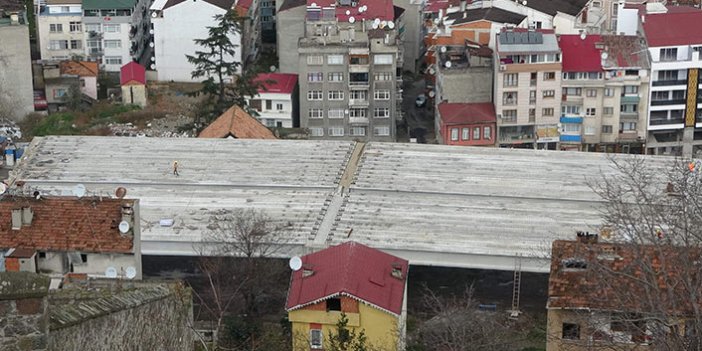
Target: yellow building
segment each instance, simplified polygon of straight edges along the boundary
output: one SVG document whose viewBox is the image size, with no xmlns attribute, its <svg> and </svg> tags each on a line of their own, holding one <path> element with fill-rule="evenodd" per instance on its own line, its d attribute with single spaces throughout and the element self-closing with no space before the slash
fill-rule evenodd
<svg viewBox="0 0 702 351">
<path fill-rule="evenodd" d="M 348 320 L 348 328 L 358 333 L 362 330 L 366 334 L 368 344 L 383 350 L 398 350 L 403 348 L 406 310 L 406 281 L 409 265 L 405 260 L 354 242 L 347 242 L 291 261 L 292 277 L 286 307 L 293 330 L 293 351 L 326 349 L 330 332 L 337 332 L 337 325 L 343 313 Z"/>
</svg>

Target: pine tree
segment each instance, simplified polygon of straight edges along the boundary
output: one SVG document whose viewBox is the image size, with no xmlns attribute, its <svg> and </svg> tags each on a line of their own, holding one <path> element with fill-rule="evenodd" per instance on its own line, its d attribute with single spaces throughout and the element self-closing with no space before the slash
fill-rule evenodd
<svg viewBox="0 0 702 351">
<path fill-rule="evenodd" d="M 336 332 L 332 331 L 329 332 L 328 340 L 328 344 L 325 350 L 332 351 L 369 351 L 369 347 L 367 345 L 367 339 L 364 330 L 361 330 L 358 334 L 352 329 L 348 329 L 348 318 L 343 312 L 336 326 Z"/>
</svg>

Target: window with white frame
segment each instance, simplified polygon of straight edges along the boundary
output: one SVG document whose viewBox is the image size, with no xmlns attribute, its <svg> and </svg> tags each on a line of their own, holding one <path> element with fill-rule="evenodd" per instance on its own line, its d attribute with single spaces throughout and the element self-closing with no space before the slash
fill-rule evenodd
<svg viewBox="0 0 702 351">
<path fill-rule="evenodd" d="M 342 82 L 343 80 L 343 76 L 344 76 L 343 72 L 332 72 L 328 74 L 328 81 L 333 82 Z"/>
<path fill-rule="evenodd" d="M 119 33 L 121 32 L 121 28 L 120 24 L 104 24 L 103 27 L 103 31 L 107 33 Z"/>
<path fill-rule="evenodd" d="M 587 89 L 586 94 L 587 97 L 596 97 L 597 95 L 597 90 L 595 89 Z"/>
<path fill-rule="evenodd" d="M 678 80 L 678 70 L 662 70 L 658 72 L 658 81 L 673 81 Z"/>
<path fill-rule="evenodd" d="M 473 140 L 480 140 L 481 132 L 481 128 L 479 127 L 474 127 L 473 130 Z"/>
<path fill-rule="evenodd" d="M 596 114 L 596 108 L 586 108 L 586 116 L 591 117 L 595 116 Z"/>
<path fill-rule="evenodd" d="M 459 139 L 459 128 L 451 128 L 450 133 L 451 142 L 452 141 L 458 141 Z"/>
<path fill-rule="evenodd" d="M 366 127 L 359 126 L 355 126 L 350 128 L 350 135 L 353 136 L 365 136 L 366 134 Z"/>
<path fill-rule="evenodd" d="M 613 129 L 612 126 L 613 125 L 602 125 L 602 129 L 601 130 L 602 134 L 611 134 Z"/>
<path fill-rule="evenodd" d="M 490 126 L 487 126 L 483 127 L 483 139 L 486 140 L 490 140 L 492 137 L 492 131 Z"/>
<path fill-rule="evenodd" d="M 625 113 L 636 113 L 638 110 L 638 105 L 636 104 L 621 104 L 620 107 L 620 112 Z"/>
<path fill-rule="evenodd" d="M 52 50 L 64 50 L 68 48 L 68 41 L 66 40 L 50 40 L 49 43 L 49 49 Z"/>
<path fill-rule="evenodd" d="M 312 119 L 321 118 L 323 118 L 323 109 L 315 108 L 311 108 L 309 111 L 308 117 Z"/>
<path fill-rule="evenodd" d="M 49 25 L 50 33 L 59 33 L 63 32 L 63 29 L 62 24 L 51 24 Z"/>
<path fill-rule="evenodd" d="M 562 114 L 573 115 L 579 115 L 581 106 L 577 105 L 563 105 L 561 109 L 562 109 Z"/>
<path fill-rule="evenodd" d="M 503 110 L 502 113 L 502 121 L 505 122 L 516 122 L 517 118 L 517 110 Z"/>
<path fill-rule="evenodd" d="M 70 43 L 70 48 L 73 49 L 82 49 L 82 41 L 80 40 L 71 40 Z"/>
<path fill-rule="evenodd" d="M 366 117 L 366 109 L 352 108 L 349 112 L 349 116 L 353 118 Z"/>
<path fill-rule="evenodd" d="M 388 126 L 377 126 L 379 127 L 374 127 L 374 135 L 377 136 L 389 136 L 390 134 L 390 127 Z"/>
<path fill-rule="evenodd" d="M 377 81 L 389 81 L 393 79 L 393 73 L 391 72 L 378 72 L 374 73 L 374 80 Z"/>
<path fill-rule="evenodd" d="M 461 140 L 468 141 L 466 140 L 470 140 L 470 128 L 464 127 L 461 131 Z"/>
<path fill-rule="evenodd" d="M 552 108 L 543 108 L 542 111 L 542 116 L 553 116 L 554 114 L 554 109 Z"/>
<path fill-rule="evenodd" d="M 392 64 L 394 60 L 392 54 L 376 54 L 378 55 L 374 55 L 374 64 L 379 65 L 388 64 Z"/>
<path fill-rule="evenodd" d="M 324 129 L 320 127 L 309 127 L 310 135 L 314 137 L 319 137 L 324 136 Z"/>
<path fill-rule="evenodd" d="M 637 122 L 624 122 L 620 123 L 620 131 L 624 132 L 631 131 L 635 131 L 637 128 Z"/>
<path fill-rule="evenodd" d="M 318 101 L 323 99 L 323 92 L 319 90 L 310 90 L 309 92 L 308 90 L 307 97 L 308 101 Z"/>
<path fill-rule="evenodd" d="M 580 88 L 564 88 L 562 89 L 562 93 L 563 95 L 572 96 L 581 96 L 582 94 L 582 89 Z"/>
<path fill-rule="evenodd" d="M 508 74 L 504 74 L 503 78 L 504 80 L 503 85 L 506 87 L 514 87 L 518 85 L 518 73 L 506 73 Z"/>
<path fill-rule="evenodd" d="M 95 32 L 97 33 L 101 32 L 101 24 L 86 24 L 86 31 L 91 32 Z"/>
<path fill-rule="evenodd" d="M 367 100 L 367 91 L 363 90 L 353 90 L 349 92 L 349 98 L 353 100 L 360 100 L 364 101 Z"/>
<path fill-rule="evenodd" d="M 632 86 L 624 86 L 623 89 L 623 94 L 628 95 L 638 94 L 639 88 L 639 87 L 634 85 Z"/>
<path fill-rule="evenodd" d="M 104 47 L 107 48 L 121 48 L 121 40 L 105 40 L 104 43 Z"/>
<path fill-rule="evenodd" d="M 332 65 L 340 65 L 344 64 L 344 55 L 340 55 L 334 54 L 336 55 L 327 55 L 327 64 Z"/>
<path fill-rule="evenodd" d="M 104 59 L 105 64 L 110 65 L 121 65 L 122 63 L 122 57 L 120 56 L 105 56 Z"/>
<path fill-rule="evenodd" d="M 330 127 L 329 130 L 329 136 L 344 136 L 344 131 L 345 133 L 344 127 Z"/>
<path fill-rule="evenodd" d="M 544 81 L 555 80 L 555 72 L 544 72 L 543 75 L 543 79 Z"/>
<path fill-rule="evenodd" d="M 323 80 L 323 73 L 321 72 L 311 72 L 307 74 L 308 82 L 322 82 Z"/>
<path fill-rule="evenodd" d="M 390 91 L 388 90 L 375 90 L 374 93 L 374 99 L 377 100 L 389 100 L 390 98 Z"/>
<path fill-rule="evenodd" d="M 609 116 L 613 115 L 613 107 L 603 107 L 603 115 Z"/>
<path fill-rule="evenodd" d="M 542 94 L 543 94 L 543 98 L 554 98 L 555 96 L 555 90 L 544 90 Z"/>
<path fill-rule="evenodd" d="M 660 56 L 659 60 L 662 61 L 676 61 L 677 59 L 677 48 L 664 48 L 660 49 Z"/>
<path fill-rule="evenodd" d="M 374 111 L 374 117 L 377 118 L 389 118 L 390 116 L 390 109 L 388 108 L 375 108 Z"/>
<path fill-rule="evenodd" d="M 308 65 L 322 65 L 323 63 L 323 56 L 319 55 L 309 55 L 311 56 L 307 56 L 306 60 Z"/>
<path fill-rule="evenodd" d="M 503 105 L 516 105 L 517 103 L 517 92 L 504 92 L 503 95 Z"/>
<path fill-rule="evenodd" d="M 284 108 L 283 104 L 281 103 L 276 103 L 276 110 L 278 111 L 282 111 Z"/>
<path fill-rule="evenodd" d="M 614 96 L 614 92 L 613 88 L 605 88 L 604 91 L 604 96 L 606 97 L 610 97 Z"/>
<path fill-rule="evenodd" d="M 596 127 L 592 126 L 586 126 L 584 129 L 584 134 L 587 135 L 595 135 L 596 133 Z"/>
<path fill-rule="evenodd" d="M 343 119 L 344 117 L 344 109 L 329 109 L 328 112 L 328 118 L 333 119 Z"/>
<path fill-rule="evenodd" d="M 81 32 L 82 30 L 82 26 L 81 22 L 77 22 L 73 21 L 71 22 L 69 22 L 69 26 L 70 32 Z"/>
<path fill-rule="evenodd" d="M 563 128 L 564 132 L 571 133 L 576 133 L 580 132 L 580 127 L 582 127 L 578 124 L 569 123 L 565 123 L 564 125 L 563 123 Z"/>
<path fill-rule="evenodd" d="M 344 98 L 344 92 L 339 90 L 332 90 L 328 92 L 328 100 L 343 100 Z"/>
<path fill-rule="evenodd" d="M 664 101 L 669 99 L 669 91 L 653 91 L 651 95 L 651 100 L 654 101 Z"/>
</svg>

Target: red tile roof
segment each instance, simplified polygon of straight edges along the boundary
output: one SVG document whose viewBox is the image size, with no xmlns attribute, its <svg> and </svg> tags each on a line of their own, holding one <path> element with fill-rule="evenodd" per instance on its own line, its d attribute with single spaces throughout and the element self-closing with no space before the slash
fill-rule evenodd
<svg viewBox="0 0 702 351">
<path fill-rule="evenodd" d="M 133 237 L 121 235 L 118 226 L 122 219 L 122 204 L 126 202 L 132 204 L 135 200 L 124 200 L 108 198 L 91 198 L 85 197 L 80 199 L 73 197 L 42 197 L 39 201 L 32 197 L 4 196 L 0 201 L 0 248 L 21 248 L 45 251 L 73 251 L 107 253 L 131 253 L 133 246 Z M 20 209 L 28 206 L 33 212 L 33 218 L 30 225 L 24 225 L 18 230 L 12 230 L 12 209 Z"/>
<path fill-rule="evenodd" d="M 17 248 L 12 251 L 11 254 L 10 254 L 5 257 L 14 258 L 30 258 L 36 254 L 36 250 L 32 249 L 24 248 Z"/>
<path fill-rule="evenodd" d="M 372 21 L 376 18 L 388 21 L 393 21 L 394 17 L 393 0 L 357 0 L 357 7 L 345 6 L 337 6 L 337 0 L 307 0 L 307 7 L 314 3 L 318 6 L 323 7 L 336 6 L 336 17 L 338 21 L 344 22 L 348 22 L 349 17 L 353 17 L 357 20 L 367 19 Z M 367 6 L 367 10 L 363 12 L 359 12 L 359 8 L 363 6 Z M 350 11 L 347 16 L 346 11 Z"/>
<path fill-rule="evenodd" d="M 686 11 L 682 11 L 679 6 L 675 11 L 663 14 L 650 14 L 645 16 L 643 26 L 649 47 L 659 47 L 683 45 L 693 45 L 702 44 L 702 30 L 694 30 L 691 28 L 698 28 L 702 22 L 702 10 L 686 7 L 682 7 Z"/>
<path fill-rule="evenodd" d="M 295 74 L 271 73 L 262 73 L 252 80 L 256 83 L 260 83 L 263 85 L 258 89 L 259 93 L 264 93 L 266 92 L 271 93 L 292 94 L 297 83 L 298 76 Z"/>
<path fill-rule="evenodd" d="M 76 75 L 82 77 L 97 77 L 99 70 L 97 62 L 83 61 L 62 61 L 59 66 L 61 74 Z"/>
<path fill-rule="evenodd" d="M 496 121 L 495 109 L 493 103 L 444 103 L 439 103 L 438 107 L 441 119 L 444 125 L 468 124 L 477 123 L 490 122 L 495 123 Z"/>
<path fill-rule="evenodd" d="M 562 52 L 562 72 L 597 72 L 602 71 L 601 60 L 601 50 L 595 47 L 595 43 L 601 42 L 601 35 L 587 35 L 584 40 L 578 35 L 561 35 L 559 38 L 559 46 Z"/>
<path fill-rule="evenodd" d="M 146 84 L 145 68 L 136 62 L 133 61 L 128 63 L 121 67 L 120 72 L 120 85 L 137 84 Z"/>
<path fill-rule="evenodd" d="M 198 136 L 200 138 L 225 138 L 229 136 L 241 139 L 276 139 L 275 135 L 266 127 L 262 124 L 258 120 L 247 113 L 240 107 L 235 105 L 226 111 L 201 132 Z"/>
<path fill-rule="evenodd" d="M 409 266 L 408 261 L 355 242 L 349 242 L 325 249 L 302 257 L 303 268 L 293 272 L 286 305 L 288 311 L 300 308 L 334 296 L 346 295 L 397 315 L 401 315 L 406 278 Z M 394 267 L 401 270 L 401 278 L 397 278 L 392 275 Z M 303 272 L 307 270 L 314 271 L 311 276 L 303 277 Z"/>
</svg>

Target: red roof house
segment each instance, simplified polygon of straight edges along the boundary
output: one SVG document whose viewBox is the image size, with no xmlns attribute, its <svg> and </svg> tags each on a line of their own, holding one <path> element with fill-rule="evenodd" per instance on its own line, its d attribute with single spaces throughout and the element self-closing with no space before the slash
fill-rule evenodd
<svg viewBox="0 0 702 351">
<path fill-rule="evenodd" d="M 558 39 L 560 48 L 562 52 L 562 72 L 602 72 L 601 59 L 601 49 L 596 48 L 596 43 L 602 42 L 601 35 L 587 35 L 584 39 L 579 35 L 560 35 Z"/>
<path fill-rule="evenodd" d="M 698 45 L 702 44 L 702 31 L 698 30 L 692 30 L 692 28 L 698 28 L 702 22 L 702 10 L 690 7 L 680 6 L 681 10 L 675 10 L 677 7 L 668 7 L 668 13 L 658 13 L 645 15 L 642 24 L 649 47 L 659 47 L 685 45 Z"/>
<path fill-rule="evenodd" d="M 134 84 L 139 85 L 146 85 L 146 77 L 145 68 L 136 62 L 133 61 L 128 63 L 121 67 L 120 72 L 120 85 L 130 85 Z"/>
<path fill-rule="evenodd" d="M 447 145 L 482 146 L 493 146 L 495 143 L 496 121 L 495 109 L 493 103 L 449 103 L 443 102 L 438 105 L 439 119 L 439 132 L 440 142 Z"/>
<path fill-rule="evenodd" d="M 297 83 L 298 76 L 295 74 L 273 73 L 261 73 L 252 82 L 260 84 L 259 93 L 269 93 L 292 94 Z"/>
<path fill-rule="evenodd" d="M 345 296 L 398 316 L 402 313 L 405 285 L 409 266 L 408 261 L 355 242 L 348 242 L 301 257 L 302 268 L 293 272 L 287 299 L 286 308 L 289 312 L 334 297 Z"/>
</svg>

